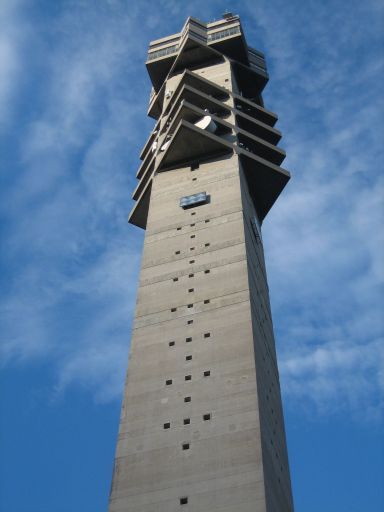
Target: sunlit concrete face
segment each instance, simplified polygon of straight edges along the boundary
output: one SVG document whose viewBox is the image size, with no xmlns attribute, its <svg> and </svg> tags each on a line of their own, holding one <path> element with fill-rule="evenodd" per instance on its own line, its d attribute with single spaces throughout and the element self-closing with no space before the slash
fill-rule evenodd
<svg viewBox="0 0 384 512">
<path fill-rule="evenodd" d="M 150 102 L 150 114 L 158 120 L 142 153 L 143 164 L 138 174 L 140 180 L 130 222 L 146 229 L 135 316 L 110 499 L 110 512 L 236 511 L 240 512 L 293 511 L 278 373 L 260 227 L 263 218 L 289 178 L 289 174 L 273 162 L 280 151 L 267 140 L 280 137 L 273 125 L 278 117 L 263 108 L 261 91 L 267 73 L 252 67 L 238 17 L 228 18 L 206 25 L 190 18 L 181 33 L 151 44 L 158 53 L 146 63 L 155 87 Z M 237 56 L 242 66 L 257 74 L 254 93 L 250 100 L 243 70 L 237 70 Z M 240 132 L 238 119 L 248 121 L 250 131 Z M 190 196 L 204 198 L 199 204 L 184 204 Z M 149 68 L 157 60 L 156 69 Z"/>
</svg>

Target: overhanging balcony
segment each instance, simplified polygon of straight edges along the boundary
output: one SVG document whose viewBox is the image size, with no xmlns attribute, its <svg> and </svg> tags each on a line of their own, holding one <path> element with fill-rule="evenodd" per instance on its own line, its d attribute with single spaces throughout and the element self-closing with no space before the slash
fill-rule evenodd
<svg viewBox="0 0 384 512">
<path fill-rule="evenodd" d="M 286 185 L 290 178 L 290 173 L 286 170 L 240 148 L 237 151 L 241 165 L 245 175 L 254 204 L 260 221 L 263 220 Z"/>
<path fill-rule="evenodd" d="M 260 138 L 274 145 L 278 144 L 280 140 L 282 135 L 280 131 L 265 124 L 242 112 L 235 110 L 236 123 L 239 128 L 244 130 L 255 136 Z"/>
<path fill-rule="evenodd" d="M 215 116 L 210 116 L 216 127 L 213 141 L 208 137 L 213 134 L 194 125 L 208 114 L 203 110 L 188 102 L 182 101 L 175 113 L 170 124 L 167 129 L 162 135 L 160 139 L 159 146 L 156 151 L 150 158 L 150 153 L 140 166 L 137 176 L 140 180 L 132 196 L 134 200 L 138 198 L 146 186 L 148 181 L 152 179 L 155 171 L 161 171 L 165 165 L 175 165 L 174 162 L 170 164 L 176 156 L 178 163 L 201 159 L 206 154 L 208 158 L 224 152 L 228 146 L 232 148 L 232 144 L 221 138 L 232 131 L 232 125 Z M 187 122 L 187 126 L 192 126 L 197 129 L 196 141 L 182 130 L 178 131 L 179 127 L 183 121 Z M 210 140 L 203 144 L 200 139 L 205 135 Z M 185 147 L 184 138 L 186 138 L 188 148 Z M 172 147 L 177 144 L 178 148 Z M 179 135 L 175 138 L 175 133 Z M 182 157 L 177 156 L 181 153 Z"/>
<path fill-rule="evenodd" d="M 266 160 L 277 165 L 280 165 L 284 159 L 286 155 L 285 151 L 271 144 L 240 129 L 237 130 L 238 145 L 242 148 L 256 155 L 261 157 Z"/>
<path fill-rule="evenodd" d="M 234 104 L 235 108 L 241 112 L 262 122 L 272 127 L 277 123 L 278 117 L 276 114 L 253 102 L 234 93 L 233 92 Z"/>
<path fill-rule="evenodd" d="M 216 62 L 221 62 L 225 60 L 222 54 L 206 44 L 196 37 L 191 34 L 189 34 L 180 48 L 179 53 L 172 66 L 169 72 L 170 75 L 177 73 L 186 69 L 198 66 L 201 67 L 210 65 Z"/>
<path fill-rule="evenodd" d="M 160 126 L 160 122 L 157 122 L 155 126 L 147 140 L 140 154 L 140 159 L 143 160 L 145 159 L 152 146 L 152 145 L 156 138 L 157 137 Z"/>
<path fill-rule="evenodd" d="M 228 117 L 231 113 L 231 108 L 220 101 L 188 85 L 184 84 L 178 89 L 178 93 L 171 98 L 170 102 L 165 111 L 165 115 L 169 118 L 173 117 L 174 110 L 178 108 L 179 103 L 184 100 L 204 110 L 206 109 L 211 113 L 223 118 Z"/>
<path fill-rule="evenodd" d="M 232 63 L 236 78 L 237 83 L 242 96 L 250 98 L 254 97 L 256 94 L 260 94 L 263 90 L 269 79 L 267 72 L 261 70 L 257 70 L 233 60 L 232 59 Z"/>
<path fill-rule="evenodd" d="M 182 118 L 169 141 L 169 144 L 162 158 L 157 167 L 158 172 L 168 170 L 193 161 L 204 159 L 210 159 L 223 154 L 233 151 L 233 144 L 224 139 L 219 136 L 197 127 L 192 123 Z"/>
</svg>

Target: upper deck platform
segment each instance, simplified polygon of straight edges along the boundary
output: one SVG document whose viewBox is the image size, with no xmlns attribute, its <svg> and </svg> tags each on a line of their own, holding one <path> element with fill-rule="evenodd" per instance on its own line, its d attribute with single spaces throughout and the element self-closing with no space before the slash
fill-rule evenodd
<svg viewBox="0 0 384 512">
<path fill-rule="evenodd" d="M 260 76 L 260 80 L 267 82 L 268 76 L 266 65 L 263 53 L 248 46 L 242 29 L 239 16 L 228 14 L 223 19 L 206 24 L 195 18 L 189 17 L 180 33 L 175 34 L 150 42 L 146 66 L 153 85 L 153 94 L 157 93 L 181 52 L 191 51 L 193 46 L 201 50 L 205 47 L 209 47 L 217 51 L 217 56 L 223 55 L 247 67 Z M 212 58 L 215 52 L 211 52 Z"/>
</svg>

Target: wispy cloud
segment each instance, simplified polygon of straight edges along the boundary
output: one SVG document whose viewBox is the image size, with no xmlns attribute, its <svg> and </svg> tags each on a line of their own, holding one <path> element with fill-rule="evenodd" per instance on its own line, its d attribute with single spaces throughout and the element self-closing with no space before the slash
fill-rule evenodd
<svg viewBox="0 0 384 512">
<path fill-rule="evenodd" d="M 305 11 L 294 12 L 289 6 L 261 5 L 248 12 L 263 29 L 267 54 L 272 57 L 273 79 L 266 93 L 267 105 L 279 113 L 288 157 L 285 165 L 292 170 L 293 179 L 266 221 L 264 233 L 284 393 L 291 408 L 321 413 L 349 413 L 358 418 L 379 418 L 382 405 L 383 323 L 382 317 L 384 264 L 381 257 L 384 247 L 382 224 L 384 220 L 383 202 L 384 184 L 376 164 L 382 160 L 383 103 L 379 85 L 383 71 L 383 62 L 377 42 L 382 6 L 369 4 L 307 4 Z M 364 28 L 369 25 L 373 28 L 369 36 Z"/>
<path fill-rule="evenodd" d="M 106 390 L 113 379 L 122 378 L 129 341 L 129 326 L 134 304 L 141 236 L 136 235 L 128 245 L 126 217 L 129 209 L 129 191 L 133 186 L 138 146 L 144 139 L 136 129 L 146 125 L 137 118 L 145 112 L 146 97 L 141 91 L 143 86 L 149 93 L 149 85 L 140 83 L 136 78 L 136 62 L 142 62 L 147 40 L 141 41 L 140 28 L 120 2 L 110 7 L 108 23 L 103 23 L 104 9 L 96 9 L 91 13 L 81 3 L 74 10 L 65 8 L 56 19 L 53 38 L 48 25 L 37 26 L 31 41 L 32 50 L 39 46 L 40 64 L 23 62 L 27 72 L 40 77 L 33 112 L 27 112 L 20 126 L 19 155 L 2 202 L 1 213 L 9 222 L 4 243 L 3 264 L 8 270 L 3 274 L 4 290 L 1 310 L 3 322 L 1 360 L 6 363 L 19 361 L 29 363 L 36 358 L 49 357 L 57 369 L 58 391 L 75 382 L 83 384 L 85 375 L 89 376 L 88 387 L 101 399 L 117 395 L 122 388 L 115 385 L 113 393 Z M 143 54 L 137 51 L 136 45 L 139 40 Z"/>
<path fill-rule="evenodd" d="M 27 17 L 22 3 L 5 3 L 1 49 L 6 79 L 0 88 L 0 97 L 7 121 L 17 111 L 18 141 L 9 150 L 13 159 L 5 184 L 0 212 L 9 227 L 4 228 L 2 317 L 4 322 L 1 353 L 4 364 L 31 363 L 37 358 L 49 358 L 55 370 L 54 396 L 75 385 L 91 391 L 99 402 L 112 400 L 121 392 L 134 303 L 142 233 L 125 225 L 140 144 L 144 142 L 152 122 L 144 120 L 149 84 L 143 68 L 147 41 L 180 29 L 187 14 L 212 19 L 221 15 L 221 3 L 196 1 L 188 4 L 167 0 L 143 3 L 114 0 L 90 5 L 86 2 L 63 2 L 49 24 L 37 16 Z M 383 102 L 380 87 L 383 69 L 379 38 L 380 2 L 323 4 L 294 2 L 246 2 L 238 4 L 250 43 L 266 51 L 272 79 L 265 92 L 266 106 L 278 113 L 288 156 L 286 164 L 294 177 L 265 222 L 264 235 L 283 386 L 288 403 L 294 408 L 303 403 L 322 414 L 346 411 L 357 417 L 362 408 L 371 419 L 377 415 L 382 374 L 380 368 L 382 324 L 383 242 L 383 184 L 377 169 L 384 155 L 381 143 Z M 16 28 L 23 25 L 23 38 Z"/>
</svg>

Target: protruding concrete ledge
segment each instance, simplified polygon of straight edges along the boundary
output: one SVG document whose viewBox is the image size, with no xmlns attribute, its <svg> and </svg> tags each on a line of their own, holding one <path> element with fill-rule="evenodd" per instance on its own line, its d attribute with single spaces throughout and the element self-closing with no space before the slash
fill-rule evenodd
<svg viewBox="0 0 384 512">
<path fill-rule="evenodd" d="M 269 79 L 268 75 L 265 71 L 263 74 L 260 70 L 253 69 L 239 62 L 235 61 L 231 61 L 235 74 L 238 86 L 243 96 L 248 97 L 254 97 L 255 94 L 260 94 L 263 90 Z"/>
<path fill-rule="evenodd" d="M 163 172 L 196 160 L 207 159 L 211 159 L 233 151 L 233 144 L 225 140 L 220 137 L 199 128 L 187 121 L 182 119 L 175 129 L 173 134 L 169 140 L 169 144 L 152 172 L 147 174 L 138 185 L 134 192 L 133 197 L 137 202 L 130 215 L 128 221 L 133 224 L 145 229 L 148 211 L 151 185 L 154 172 Z"/>
<path fill-rule="evenodd" d="M 178 108 L 173 117 L 166 130 L 164 129 L 161 135 L 162 142 L 158 144 L 161 146 L 166 140 L 169 146 L 172 142 L 172 135 L 176 129 L 181 120 L 184 119 L 192 124 L 207 114 L 203 110 L 190 103 L 183 100 L 180 104 L 176 104 Z M 152 176 L 155 171 L 160 169 L 159 163 L 161 159 L 156 162 L 156 158 L 163 155 L 157 151 L 151 156 L 149 152 L 145 160 L 144 160 L 137 173 L 137 177 L 141 179 L 132 195 L 133 199 L 137 199 L 144 188 L 147 182 Z M 232 125 L 215 116 L 211 116 L 217 127 L 216 135 L 221 136 L 225 134 L 230 133 L 232 129 Z"/>
<path fill-rule="evenodd" d="M 220 137 L 199 128 L 193 124 L 185 120 L 181 120 L 170 140 L 170 144 L 157 168 L 158 172 L 170 169 L 177 167 L 183 163 L 190 161 L 212 158 L 217 155 L 221 155 L 233 151 L 233 145 Z"/>
<path fill-rule="evenodd" d="M 282 136 L 280 131 L 246 114 L 242 111 L 235 110 L 236 124 L 239 128 L 244 130 L 274 145 L 278 144 Z"/>
<path fill-rule="evenodd" d="M 128 217 L 128 222 L 141 228 L 144 229 L 146 228 L 149 206 L 152 183 L 153 182 L 149 181 L 146 188 L 141 195 L 139 200 L 136 203 L 132 209 Z"/>
<path fill-rule="evenodd" d="M 257 137 L 244 130 L 237 128 L 236 131 L 237 133 L 238 145 L 254 154 L 263 158 L 274 164 L 279 165 L 282 163 L 285 158 L 286 154 L 284 150 L 269 143 L 264 140 Z"/>
<path fill-rule="evenodd" d="M 271 163 L 259 157 L 241 149 L 238 149 L 239 159 L 247 181 L 252 198 L 260 220 L 263 220 L 286 185 L 290 178 L 290 173 L 286 170 Z"/>
</svg>

